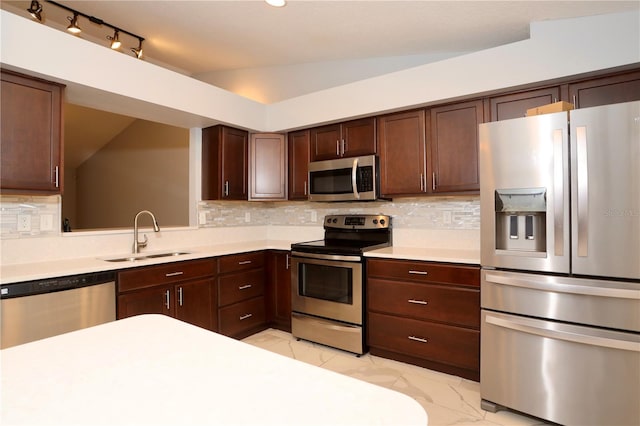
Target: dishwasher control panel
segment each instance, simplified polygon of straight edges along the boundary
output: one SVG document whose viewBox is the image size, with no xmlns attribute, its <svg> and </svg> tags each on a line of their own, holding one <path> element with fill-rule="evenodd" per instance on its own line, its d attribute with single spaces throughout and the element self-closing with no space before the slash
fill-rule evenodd
<svg viewBox="0 0 640 426">
<path fill-rule="evenodd" d="M 54 292 L 90 286 L 103 283 L 115 281 L 115 272 L 111 271 L 99 272 L 46 279 L 36 280 L 7 284 L 3 284 L 0 288 L 0 298 L 5 299 L 24 296 Z"/>
</svg>

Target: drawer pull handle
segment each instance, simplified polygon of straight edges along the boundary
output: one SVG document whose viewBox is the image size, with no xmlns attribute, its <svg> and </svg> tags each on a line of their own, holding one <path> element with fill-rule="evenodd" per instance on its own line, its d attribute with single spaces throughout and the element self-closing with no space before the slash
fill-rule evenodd
<svg viewBox="0 0 640 426">
<path fill-rule="evenodd" d="M 250 260 L 246 260 L 244 261 L 239 261 L 238 264 L 241 265 L 251 264 L 253 262 Z"/>
<path fill-rule="evenodd" d="M 425 271 L 409 270 L 409 274 L 422 275 L 428 275 L 428 273 L 429 272 Z"/>
<path fill-rule="evenodd" d="M 412 299 L 409 299 L 408 302 L 413 304 L 426 305 L 428 304 L 428 301 Z"/>
<path fill-rule="evenodd" d="M 178 272 L 166 273 L 165 275 L 166 277 L 170 277 L 183 275 L 184 272 L 180 271 L 176 271 Z"/>
<path fill-rule="evenodd" d="M 239 317 L 240 320 L 244 320 L 249 318 L 252 317 L 252 314 L 250 313 L 243 315 Z"/>
<path fill-rule="evenodd" d="M 247 289 L 252 287 L 252 285 L 250 284 L 246 284 L 248 285 L 239 286 L 238 289 L 241 290 Z"/>
<path fill-rule="evenodd" d="M 408 339 L 414 341 L 422 343 L 428 343 L 428 340 L 426 338 L 422 338 L 414 336 L 408 336 Z"/>
<path fill-rule="evenodd" d="M 166 290 L 165 295 L 165 306 L 167 310 L 170 310 L 170 291 L 168 290 Z"/>
</svg>

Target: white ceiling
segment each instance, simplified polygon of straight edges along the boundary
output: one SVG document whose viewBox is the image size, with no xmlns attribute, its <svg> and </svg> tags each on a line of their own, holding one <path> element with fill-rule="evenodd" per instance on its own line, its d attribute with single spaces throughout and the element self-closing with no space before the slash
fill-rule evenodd
<svg viewBox="0 0 640 426">
<path fill-rule="evenodd" d="M 285 7 L 274 8 L 261 1 L 248 0 L 206 1 L 173 0 L 169 1 L 131 1 L 99 0 L 83 1 L 61 0 L 62 4 L 145 38 L 143 47 L 146 60 L 195 77 L 212 72 L 332 61 L 476 51 L 528 38 L 529 22 L 600 14 L 639 9 L 640 1 L 377 1 L 289 0 Z M 68 25 L 69 12 L 45 1 L 39 0 L 43 6 L 44 24 L 54 26 Z M 82 37 L 107 45 L 106 36 L 113 33 L 111 29 L 94 24 L 81 17 Z M 2 1 L 2 7 L 28 17 L 27 8 L 31 2 L 26 1 Z M 137 46 L 138 40 L 121 33 L 125 53 L 130 54 L 129 48 Z"/>
</svg>

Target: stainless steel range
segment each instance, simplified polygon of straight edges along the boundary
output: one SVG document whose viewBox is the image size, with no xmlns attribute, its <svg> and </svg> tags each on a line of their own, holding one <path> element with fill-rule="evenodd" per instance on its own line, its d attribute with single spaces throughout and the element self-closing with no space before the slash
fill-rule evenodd
<svg viewBox="0 0 640 426">
<path fill-rule="evenodd" d="M 291 270 L 292 304 L 292 333 L 295 337 L 323 344 L 358 354 L 365 353 L 364 334 L 364 281 L 365 271 L 364 252 L 391 245 L 391 217 L 383 215 L 329 215 L 324 219 L 325 238 L 321 240 L 292 244 L 292 266 Z"/>
</svg>

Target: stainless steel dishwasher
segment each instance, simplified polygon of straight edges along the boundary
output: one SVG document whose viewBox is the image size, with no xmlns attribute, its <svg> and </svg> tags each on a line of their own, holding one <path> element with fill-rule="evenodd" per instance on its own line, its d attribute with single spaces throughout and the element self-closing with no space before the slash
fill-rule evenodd
<svg viewBox="0 0 640 426">
<path fill-rule="evenodd" d="M 115 272 L 98 272 L 94 273 L 23 282 L 4 284 L 0 285 L 0 348 L 2 349 L 116 320 L 115 293 Z"/>
</svg>

